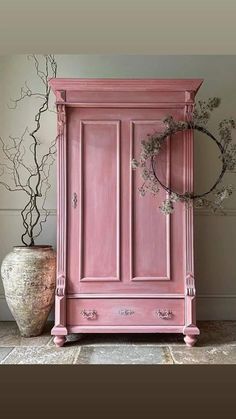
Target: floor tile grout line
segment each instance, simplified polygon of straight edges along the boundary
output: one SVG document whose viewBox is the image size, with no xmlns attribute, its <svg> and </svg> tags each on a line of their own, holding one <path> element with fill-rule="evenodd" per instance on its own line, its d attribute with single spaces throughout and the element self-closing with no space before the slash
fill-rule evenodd
<svg viewBox="0 0 236 419">
<path fill-rule="evenodd" d="M 0 364 L 2 364 L 2 366 L 5 361 L 9 356 L 15 349 L 15 347 L 12 347 L 11 351 L 7 354 L 1 362 Z"/>
<path fill-rule="evenodd" d="M 46 345 L 46 346 L 53 346 L 54 345 L 55 346 L 54 342 L 52 345 L 51 345 L 51 341 L 52 343 L 54 338 L 52 335 L 49 340 Z"/>
<path fill-rule="evenodd" d="M 173 362 L 172 366 L 173 365 L 175 364 L 175 362 L 174 357 L 173 357 L 170 345 L 167 345 L 166 348 L 168 348 L 169 354 Z"/>
<path fill-rule="evenodd" d="M 172 351 L 172 347 L 170 345 L 169 347 L 170 353 L 173 360 L 173 364 L 175 365 L 179 365 L 180 364 L 176 361 Z"/>
<path fill-rule="evenodd" d="M 76 352 L 74 356 L 72 364 L 75 365 L 76 364 L 79 357 L 81 351 L 81 347 L 79 347 Z"/>
</svg>

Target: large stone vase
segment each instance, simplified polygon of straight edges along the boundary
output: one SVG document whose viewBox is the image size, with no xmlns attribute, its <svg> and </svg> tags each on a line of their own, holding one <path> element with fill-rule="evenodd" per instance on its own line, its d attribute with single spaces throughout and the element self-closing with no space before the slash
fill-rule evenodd
<svg viewBox="0 0 236 419">
<path fill-rule="evenodd" d="M 34 246 L 30 247 L 22 246 L 16 246 L 5 258 L 2 263 L 1 272 L 6 299 L 8 305 L 13 316 L 16 321 L 22 336 L 27 337 L 37 336 L 41 334 L 54 301 L 56 278 L 56 253 L 51 246 Z"/>
</svg>

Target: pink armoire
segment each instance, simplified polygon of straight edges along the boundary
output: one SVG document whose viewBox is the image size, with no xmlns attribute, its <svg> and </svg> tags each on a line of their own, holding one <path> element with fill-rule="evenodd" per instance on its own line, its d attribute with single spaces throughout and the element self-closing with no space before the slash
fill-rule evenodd
<svg viewBox="0 0 236 419">
<path fill-rule="evenodd" d="M 56 99 L 58 122 L 57 157 L 58 176 L 57 183 L 57 282 L 55 300 L 55 324 L 52 330 L 56 346 L 63 346 L 68 333 L 182 333 L 187 346 L 195 345 L 199 331 L 196 325 L 193 237 L 193 210 L 182 203 L 177 204 L 174 213 L 166 216 L 161 213 L 158 207 L 166 196 L 164 189 L 156 196 L 148 195 L 141 197 L 138 189 L 142 182 L 139 173 L 131 168 L 131 160 L 139 157 L 140 143 L 150 133 L 163 130 L 163 119 L 169 114 L 180 120 L 191 118 L 196 93 L 203 80 L 187 79 L 58 79 L 50 80 Z M 174 190 L 181 192 L 193 190 L 193 132 L 187 131 L 169 138 L 158 159 L 159 177 Z"/>
</svg>

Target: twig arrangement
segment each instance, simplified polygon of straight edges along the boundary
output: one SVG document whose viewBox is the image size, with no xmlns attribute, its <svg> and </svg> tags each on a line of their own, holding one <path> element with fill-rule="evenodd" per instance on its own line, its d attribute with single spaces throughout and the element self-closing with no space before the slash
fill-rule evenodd
<svg viewBox="0 0 236 419">
<path fill-rule="evenodd" d="M 132 164 L 133 169 L 140 168 L 143 183 L 139 190 L 143 197 L 147 191 L 157 195 L 161 186 L 167 193 L 168 197 L 163 201 L 159 207 L 164 214 L 171 214 L 174 210 L 174 204 L 179 201 L 198 208 L 203 207 L 210 208 L 213 212 L 223 208 L 223 201 L 231 195 L 233 191 L 232 185 L 226 185 L 219 187 L 226 170 L 231 171 L 235 170 L 236 166 L 236 144 L 232 144 L 232 129 L 235 129 L 236 123 L 232 118 L 228 119 L 224 119 L 219 123 L 218 130 L 219 139 L 208 130 L 206 126 L 210 118 L 212 111 L 220 105 L 220 99 L 216 97 L 207 100 L 198 102 L 192 116 L 191 120 L 187 121 L 176 121 L 171 115 L 164 119 L 165 130 L 161 133 L 155 133 L 149 136 L 141 142 L 141 151 L 139 160 L 133 159 Z M 195 194 L 191 191 L 186 191 L 182 193 L 173 190 L 162 182 L 157 175 L 158 155 L 163 147 L 167 139 L 172 137 L 176 133 L 188 130 L 195 130 L 204 133 L 209 138 L 215 142 L 220 152 L 220 159 L 222 164 L 222 168 L 219 176 L 209 190 L 201 194 Z"/>
<path fill-rule="evenodd" d="M 55 160 L 56 146 L 56 138 L 52 141 L 46 153 L 41 156 L 39 152 L 40 143 L 38 136 L 41 126 L 42 116 L 49 110 L 49 99 L 51 89 L 48 82 L 50 78 L 56 77 L 57 71 L 57 64 L 53 55 L 45 55 L 40 59 L 35 55 L 29 55 L 28 58 L 33 60 L 34 66 L 42 87 L 41 91 L 35 92 L 30 88 L 27 82 L 21 88 L 19 97 L 16 99 L 11 99 L 12 104 L 11 108 L 14 109 L 26 98 L 38 98 L 40 103 L 37 109 L 34 119 L 34 125 L 32 128 L 26 127 L 22 135 L 18 137 L 9 136 L 5 141 L 0 136 L 0 144 L 3 156 L 3 160 L 0 163 L 0 185 L 4 186 L 8 191 L 15 192 L 24 192 L 26 200 L 25 205 L 21 212 L 24 230 L 21 236 L 22 243 L 26 246 L 31 246 L 35 245 L 35 239 L 39 236 L 42 231 L 43 225 L 46 222 L 49 212 L 45 207 L 46 198 L 51 185 L 49 181 L 50 173 L 51 168 Z"/>
</svg>

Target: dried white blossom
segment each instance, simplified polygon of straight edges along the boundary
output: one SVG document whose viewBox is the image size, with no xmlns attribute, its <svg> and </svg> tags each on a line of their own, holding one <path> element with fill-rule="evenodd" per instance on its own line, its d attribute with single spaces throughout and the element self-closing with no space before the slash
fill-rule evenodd
<svg viewBox="0 0 236 419">
<path fill-rule="evenodd" d="M 200 208 L 204 206 L 204 199 L 202 198 L 197 198 L 196 200 L 195 198 L 194 205 L 196 208 Z"/>
<path fill-rule="evenodd" d="M 145 196 L 146 192 L 146 190 L 144 186 L 143 186 L 139 188 L 138 187 L 139 192 L 142 197 Z"/>
<path fill-rule="evenodd" d="M 228 147 L 226 152 L 222 155 L 222 159 L 224 163 L 226 166 L 227 170 L 232 171 L 236 169 L 236 144 L 232 144 L 234 145 L 230 145 L 230 147 Z"/>
<path fill-rule="evenodd" d="M 162 203 L 159 207 L 162 213 L 166 215 L 173 213 L 174 209 L 173 202 L 169 199 L 167 199 L 162 202 Z"/>
<path fill-rule="evenodd" d="M 139 166 L 139 162 L 135 159 L 134 158 L 131 162 L 131 165 L 133 169 L 137 169 Z"/>
<path fill-rule="evenodd" d="M 173 192 L 170 194 L 170 198 L 169 199 L 173 202 L 177 202 L 179 199 L 179 197 L 177 193 Z"/>
<path fill-rule="evenodd" d="M 233 192 L 233 187 L 232 185 L 223 186 L 221 190 L 217 190 L 215 194 L 216 198 L 215 201 L 216 205 L 218 202 L 219 204 L 223 202 L 223 201 L 231 196 Z"/>
</svg>

